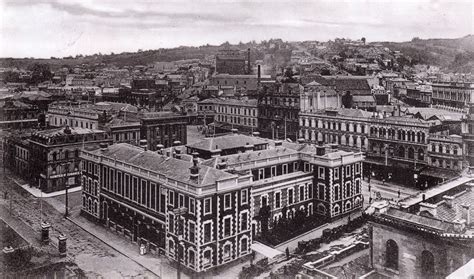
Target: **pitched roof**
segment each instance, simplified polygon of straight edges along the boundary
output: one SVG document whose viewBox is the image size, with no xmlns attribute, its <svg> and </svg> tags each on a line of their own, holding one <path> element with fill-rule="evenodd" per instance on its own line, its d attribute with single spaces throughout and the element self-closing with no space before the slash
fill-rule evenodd
<svg viewBox="0 0 474 279">
<path fill-rule="evenodd" d="M 196 149 L 209 151 L 219 149 L 223 150 L 224 149 L 231 149 L 235 148 L 244 147 L 247 143 L 251 145 L 255 145 L 266 144 L 266 141 L 257 137 L 253 137 L 245 135 L 237 134 L 233 134 L 231 135 L 227 135 L 218 137 L 206 138 L 202 140 L 192 144 L 186 145 L 188 147 Z"/>
<path fill-rule="evenodd" d="M 110 158 L 114 158 L 119 161 L 156 172 L 171 179 L 185 183 L 196 184 L 190 177 L 190 172 L 189 168 L 193 166 L 193 163 L 187 161 L 165 156 L 152 151 L 145 151 L 141 148 L 128 144 L 120 143 L 109 146 L 106 150 L 97 150 L 93 152 L 99 155 L 106 156 Z M 199 169 L 199 179 L 197 184 L 201 186 L 215 184 L 216 181 L 238 177 L 223 171 L 200 164 Z"/>
</svg>

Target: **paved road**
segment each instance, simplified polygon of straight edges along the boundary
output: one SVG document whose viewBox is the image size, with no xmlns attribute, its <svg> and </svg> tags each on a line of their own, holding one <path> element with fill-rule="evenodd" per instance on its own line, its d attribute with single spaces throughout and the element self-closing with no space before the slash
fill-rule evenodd
<svg viewBox="0 0 474 279">
<path fill-rule="evenodd" d="M 43 218 L 40 212 L 40 199 L 33 197 L 9 178 L 15 176 L 10 171 L 3 169 L 2 162 L 0 165 L 0 190 L 2 201 L 0 210 L 4 213 L 11 207 L 11 217 L 20 222 L 11 222 L 8 224 L 18 231 L 27 231 L 24 226 L 31 228 L 27 234 L 30 238 L 34 238 L 34 231 L 39 236 L 41 231 L 40 224 L 41 220 L 46 220 L 51 223 L 52 227 L 50 232 L 50 236 L 53 245 L 57 246 L 57 238 L 61 232 L 68 236 L 67 243 L 69 259 L 85 272 L 86 276 L 94 278 L 101 277 L 107 278 L 138 277 L 156 278 L 157 276 L 128 258 L 119 253 L 67 220 L 63 218 L 63 210 L 58 210 L 47 202 L 42 203 Z M 4 191 L 9 191 L 9 200 L 2 199 Z"/>
</svg>

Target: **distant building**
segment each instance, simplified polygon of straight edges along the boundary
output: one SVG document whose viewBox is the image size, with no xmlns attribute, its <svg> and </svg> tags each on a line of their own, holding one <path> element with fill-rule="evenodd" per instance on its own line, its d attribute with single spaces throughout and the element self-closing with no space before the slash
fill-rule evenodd
<svg viewBox="0 0 474 279">
<path fill-rule="evenodd" d="M 186 127 L 188 122 L 188 116 L 175 114 L 170 112 L 146 112 L 139 115 L 141 126 L 140 135 L 141 139 L 146 139 L 149 150 L 156 150 L 157 145 L 160 144 L 166 148 L 174 145 L 174 142 L 178 141 L 182 144 L 186 144 L 187 140 L 187 131 Z"/>
<path fill-rule="evenodd" d="M 451 107 L 464 108 L 466 105 L 474 103 L 474 83 L 460 82 L 434 82 L 432 85 L 432 91 L 433 89 L 432 98 L 433 104 L 438 105 L 442 105 Z"/>
<path fill-rule="evenodd" d="M 272 138 L 270 139 L 288 138 L 292 140 L 297 140 L 299 125 L 298 117 L 300 109 L 300 94 L 304 91 L 304 87 L 297 83 L 273 83 L 267 85 L 263 83 L 258 103 L 258 130 L 263 137 Z"/>
<path fill-rule="evenodd" d="M 0 129 L 22 129 L 29 128 L 38 127 L 39 122 L 38 121 L 42 112 L 38 107 L 24 103 L 24 102 L 12 99 L 7 99 L 3 100 L 0 100 Z M 43 123 L 44 121 L 44 113 L 43 115 Z"/>
<path fill-rule="evenodd" d="M 250 48 L 246 52 L 234 49 L 221 49 L 216 56 L 216 73 L 220 74 L 241 75 L 250 74 L 251 69 L 250 64 Z"/>
<path fill-rule="evenodd" d="M 50 105 L 48 111 L 49 125 L 53 127 L 63 127 L 67 125 L 71 127 L 77 127 L 89 129 L 99 129 L 99 114 L 101 113 L 96 110 L 89 108 L 76 106 L 72 106 Z"/>
<path fill-rule="evenodd" d="M 468 108 L 468 112 L 467 116 L 463 119 L 462 130 L 463 143 L 463 147 L 465 158 L 467 162 L 471 173 L 474 172 L 474 105 L 470 104 Z"/>
<path fill-rule="evenodd" d="M 75 127 L 71 128 L 68 126 L 65 128 L 60 128 L 44 130 L 33 132 L 29 140 L 30 173 L 24 175 L 30 175 L 35 183 L 31 186 L 38 186 L 43 191 L 48 193 L 65 189 L 66 184 L 70 187 L 81 186 L 80 175 L 81 169 L 79 156 L 82 149 L 87 148 L 98 148 L 100 143 L 109 143 L 111 140 L 106 132 L 101 130 L 95 130 Z"/>
<path fill-rule="evenodd" d="M 229 132 L 233 129 L 238 129 L 238 131 L 242 133 L 251 134 L 258 130 L 258 115 L 257 99 L 251 99 L 241 100 L 235 99 L 213 99 L 216 112 L 214 119 L 214 125 L 216 129 L 216 133 L 225 132 Z"/>
</svg>

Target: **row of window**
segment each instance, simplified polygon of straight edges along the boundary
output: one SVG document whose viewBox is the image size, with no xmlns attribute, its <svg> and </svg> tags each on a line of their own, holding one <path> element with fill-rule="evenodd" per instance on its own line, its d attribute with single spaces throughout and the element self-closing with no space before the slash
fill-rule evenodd
<svg viewBox="0 0 474 279">
<path fill-rule="evenodd" d="M 94 122 L 81 121 L 70 119 L 69 124 L 72 127 L 78 127 L 91 129 L 95 129 L 97 125 L 94 125 Z M 68 123 L 67 119 L 65 119 L 59 118 L 59 122 L 57 117 L 54 117 L 54 126 L 60 126 L 68 124 Z"/>
<path fill-rule="evenodd" d="M 251 116 L 256 117 L 257 108 L 250 108 L 242 107 L 224 106 L 219 106 L 221 105 L 217 106 L 217 111 L 218 113 L 233 114 L 247 116 Z"/>
<path fill-rule="evenodd" d="M 366 125 L 363 124 L 351 123 L 333 122 L 313 119 L 301 118 L 301 125 L 303 126 L 317 128 L 328 129 L 342 131 L 347 131 L 361 133 L 365 133 L 366 131 Z"/>
<path fill-rule="evenodd" d="M 227 122 L 233 124 L 243 125 L 248 126 L 252 126 L 257 127 L 257 125 L 256 118 L 251 118 L 232 116 L 222 115 L 218 114 L 220 115 L 217 115 L 217 121 L 222 122 Z"/>
<path fill-rule="evenodd" d="M 304 201 L 313 199 L 313 185 L 310 183 L 306 183 L 305 185 L 301 185 L 295 189 L 293 187 L 278 191 L 273 192 L 273 209 L 278 209 L 284 206 L 288 206 Z M 260 196 L 260 201 L 261 207 L 268 206 L 268 196 L 265 194 Z M 282 191 L 286 191 L 286 204 L 282 196 Z M 298 201 L 296 199 L 295 190 L 297 191 Z"/>
</svg>

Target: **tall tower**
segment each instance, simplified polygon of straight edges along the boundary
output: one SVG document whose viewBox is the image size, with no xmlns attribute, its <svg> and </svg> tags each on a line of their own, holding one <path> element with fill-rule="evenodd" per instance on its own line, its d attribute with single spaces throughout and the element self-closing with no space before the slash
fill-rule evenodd
<svg viewBox="0 0 474 279">
<path fill-rule="evenodd" d="M 462 127 L 462 132 L 464 149 L 465 159 L 467 162 L 469 167 L 470 173 L 474 173 L 474 103 L 470 103 L 468 106 L 468 111 L 466 116 L 463 120 Z"/>
</svg>

